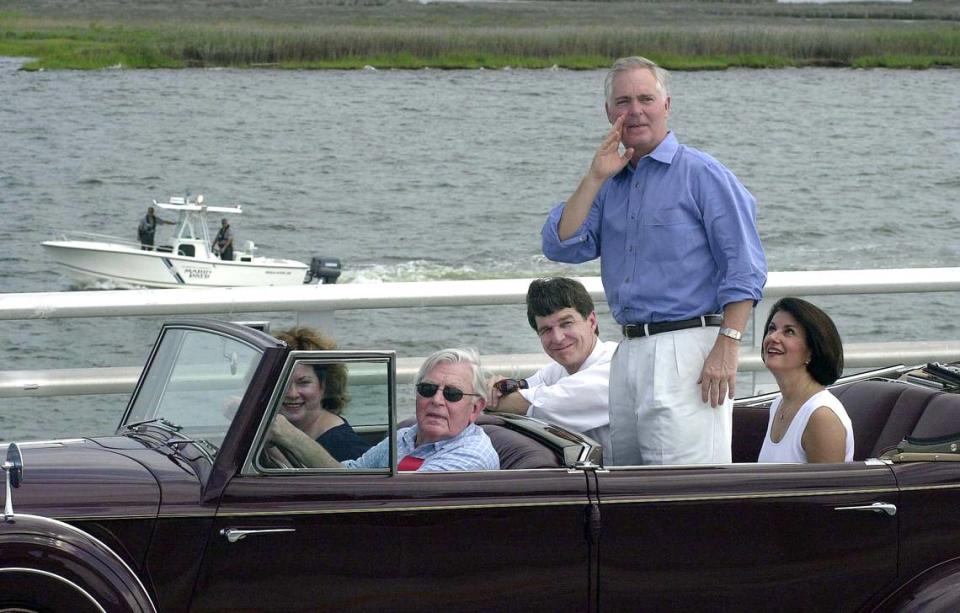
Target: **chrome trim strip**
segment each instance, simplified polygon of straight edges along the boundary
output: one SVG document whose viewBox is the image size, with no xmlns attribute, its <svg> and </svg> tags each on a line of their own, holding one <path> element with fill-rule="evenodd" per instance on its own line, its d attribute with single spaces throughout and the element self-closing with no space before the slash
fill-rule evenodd
<svg viewBox="0 0 960 613">
<path fill-rule="evenodd" d="M 563 501 L 486 504 L 455 504 L 443 506 L 412 506 L 404 507 L 390 506 L 349 509 L 316 509 L 297 511 L 235 512 L 220 513 L 217 517 L 236 517 L 290 515 L 320 515 L 358 513 L 385 513 L 415 511 L 432 511 L 517 508 L 581 505 L 587 504 L 586 493 L 583 499 Z M 605 505 L 638 503 L 645 504 L 671 502 L 691 502 L 706 501 L 764 499 L 856 494 L 898 494 L 897 488 L 876 488 L 853 490 L 828 490 L 804 492 L 783 492 L 764 494 L 737 494 L 710 496 L 684 496 L 613 499 L 601 496 L 601 507 Z"/>
<path fill-rule="evenodd" d="M 9 567 L 0 569 L 0 573 L 7 572 L 11 572 L 30 573 L 42 575 L 59 581 L 66 584 L 87 598 L 88 601 L 102 613 L 107 613 L 104 609 L 90 593 L 75 583 L 59 575 L 46 571 L 37 569 L 22 567 Z"/>
<path fill-rule="evenodd" d="M 472 505 L 466 504 L 442 506 L 369 507 L 350 509 L 316 509 L 293 511 L 288 510 L 255 512 L 225 512 L 218 514 L 216 518 L 286 516 L 347 514 L 370 513 L 390 513 L 420 511 L 436 511 L 486 509 L 519 508 L 566 506 L 583 506 L 587 504 L 587 496 L 585 492 L 583 498 L 567 501 L 516 503 L 490 504 L 478 504 Z"/>
<path fill-rule="evenodd" d="M 918 491 L 933 490 L 943 490 L 960 489 L 960 484 L 956 483 L 954 484 L 930 485 L 922 486 L 924 485 L 910 486 L 903 486 L 899 489 L 902 492 Z"/>
<path fill-rule="evenodd" d="M 155 516 L 80 516 L 60 517 L 62 521 L 96 521 L 143 519 L 208 518 L 289 515 L 317 515 L 388 512 L 460 510 L 467 509 L 491 509 L 579 505 L 587 503 L 586 492 L 584 498 L 571 501 L 471 504 L 454 504 L 442 506 L 376 506 L 346 509 L 326 509 L 286 510 L 255 512 L 222 512 L 215 515 L 208 513 L 162 513 Z M 641 504 L 730 500 L 766 499 L 836 495 L 873 494 L 878 495 L 897 494 L 901 491 L 893 487 L 865 489 L 799 491 L 789 491 L 765 493 L 732 494 L 708 496 L 685 495 L 654 497 L 611 498 L 609 493 L 602 497 L 601 505 L 626 504 Z M 960 489 L 959 485 L 904 488 L 912 490 Z"/>
<path fill-rule="evenodd" d="M 61 439 L 43 440 L 20 442 L 18 444 L 21 449 L 52 447 L 61 447 L 69 444 L 84 443 L 89 440 L 85 438 L 70 438 L 66 439 Z"/>
<path fill-rule="evenodd" d="M 425 506 L 421 505 L 401 506 L 375 506 L 347 509 L 322 509 L 254 511 L 244 512 L 222 512 L 215 515 L 208 513 L 163 513 L 156 516 L 86 516 L 64 517 L 60 520 L 79 521 L 98 521 L 140 519 L 211 518 L 298 515 L 321 515 L 367 513 L 391 513 L 395 512 L 519 508 L 582 505 L 587 503 L 586 492 L 583 498 L 572 500 L 558 500 L 539 502 L 473 504 L 453 504 L 441 506 Z M 609 493 L 602 497 L 601 505 L 628 504 L 641 504 L 730 500 L 766 499 L 839 495 L 866 494 L 880 495 L 897 494 L 901 491 L 896 488 L 869 488 L 863 489 L 763 492 L 707 496 L 685 495 L 654 497 L 611 498 Z M 911 490 L 940 489 L 960 489 L 960 484 L 955 485 L 905 488 Z"/>
<path fill-rule="evenodd" d="M 896 494 L 900 491 L 894 487 L 889 488 L 847 489 L 837 489 L 802 491 L 787 491 L 764 493 L 735 494 L 706 496 L 688 495 L 657 497 L 636 497 L 624 499 L 611 498 L 611 494 L 601 492 L 601 506 L 615 504 L 675 502 L 692 502 L 726 500 L 768 499 L 781 498 L 847 495 L 856 494 Z"/>
<path fill-rule="evenodd" d="M 129 520 L 137 520 L 152 521 L 161 516 L 152 514 L 150 515 L 124 515 L 120 516 L 112 515 L 77 515 L 73 516 L 61 515 L 42 516 L 34 515 L 36 517 L 42 517 L 45 519 L 51 519 L 61 522 L 90 521 Z M 212 513 L 203 515 L 195 515 L 198 517 L 211 517 Z M 194 516 L 193 514 L 185 514 L 181 516 L 187 517 Z M 17 517 L 23 517 L 19 513 Z"/>
</svg>

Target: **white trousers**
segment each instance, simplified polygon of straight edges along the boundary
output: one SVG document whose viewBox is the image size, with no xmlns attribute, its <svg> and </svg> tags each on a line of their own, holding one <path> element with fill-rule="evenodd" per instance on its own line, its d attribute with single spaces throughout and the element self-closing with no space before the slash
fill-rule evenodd
<svg viewBox="0 0 960 613">
<path fill-rule="evenodd" d="M 621 341 L 611 363 L 609 394 L 610 400 L 611 454 L 604 453 L 607 464 L 615 465 L 731 463 L 732 425 L 732 400 L 726 398 L 724 404 L 715 408 L 701 400 L 701 388 L 697 382 L 704 363 L 717 338 L 718 327 L 703 327 L 676 331 Z"/>
</svg>

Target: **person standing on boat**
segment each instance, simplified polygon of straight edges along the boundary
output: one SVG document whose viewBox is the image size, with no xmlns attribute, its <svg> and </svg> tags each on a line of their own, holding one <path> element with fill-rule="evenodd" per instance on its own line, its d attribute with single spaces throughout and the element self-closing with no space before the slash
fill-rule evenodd
<svg viewBox="0 0 960 613">
<path fill-rule="evenodd" d="M 213 246 L 213 250 L 215 254 L 219 253 L 221 260 L 233 260 L 233 233 L 231 228 L 227 219 L 223 217 L 220 229 L 217 234 Z"/>
<path fill-rule="evenodd" d="M 141 245 L 141 250 L 154 250 L 155 229 L 158 224 L 163 224 L 172 225 L 175 223 L 156 217 L 153 207 L 148 207 L 147 212 L 138 225 L 138 239 Z"/>
<path fill-rule="evenodd" d="M 600 340 L 597 319 L 592 298 L 580 282 L 566 277 L 535 279 L 529 286 L 526 299 L 528 322 L 537 333 L 545 352 L 553 361 L 526 379 L 494 378 L 488 408 L 533 417 L 583 434 L 598 441 L 607 450 L 610 444 L 609 411 L 609 385 L 610 363 L 617 346 L 617 342 Z"/>
<path fill-rule="evenodd" d="M 740 340 L 754 304 L 761 299 L 766 277 L 766 262 L 756 227 L 756 200 L 730 171 L 711 156 L 680 143 L 667 126 L 671 101 L 667 86 L 667 72 L 646 58 L 630 57 L 617 60 L 605 79 L 606 112 L 612 127 L 595 154 L 591 166 L 570 198 L 552 209 L 542 230 L 543 253 L 551 260 L 575 264 L 601 257 L 601 274 L 609 308 L 625 334 L 611 363 L 610 390 L 611 455 L 605 454 L 608 465 L 652 464 L 721 463 L 731 462 L 732 410 Z"/>
</svg>

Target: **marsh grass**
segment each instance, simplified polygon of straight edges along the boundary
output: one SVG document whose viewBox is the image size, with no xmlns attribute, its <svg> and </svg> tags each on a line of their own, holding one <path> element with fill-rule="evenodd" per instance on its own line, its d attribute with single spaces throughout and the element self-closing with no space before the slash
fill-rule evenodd
<svg viewBox="0 0 960 613">
<path fill-rule="evenodd" d="M 559 67 L 577 69 L 605 68 L 615 56 L 643 54 L 672 69 L 721 69 L 734 66 L 771 67 L 812 65 L 909 67 L 960 66 L 960 12 L 954 4 L 932 0 L 914 5 L 845 5 L 844 11 L 764 2 L 709 0 L 681 2 L 563 2 L 414 4 L 393 2 L 291 3 L 271 12 L 254 0 L 232 2 L 241 9 L 216 11 L 216 5 L 181 3 L 179 12 L 147 0 L 133 7 L 122 22 L 113 17 L 122 1 L 86 2 L 87 16 L 46 12 L 56 1 L 37 0 L 32 13 L 0 11 L 0 54 L 35 57 L 25 68 L 96 68 L 116 66 L 139 68 L 206 66 L 313 68 L 448 68 Z M 924 16 L 916 21 L 893 19 L 907 14 Z"/>
</svg>

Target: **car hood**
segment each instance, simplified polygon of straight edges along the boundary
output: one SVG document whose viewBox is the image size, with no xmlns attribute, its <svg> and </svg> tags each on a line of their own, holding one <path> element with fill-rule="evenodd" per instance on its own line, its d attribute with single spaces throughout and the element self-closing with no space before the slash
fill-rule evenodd
<svg viewBox="0 0 960 613">
<path fill-rule="evenodd" d="M 70 439 L 66 440 L 19 443 L 23 459 L 23 475 L 21 487 L 12 491 L 14 513 L 29 513 L 65 520 L 93 518 L 142 517 L 156 517 L 160 501 L 160 488 L 156 477 L 143 464 L 128 456 L 106 448 L 96 441 L 89 439 Z M 5 499 L 5 492 L 0 488 L 0 498 Z"/>
</svg>

